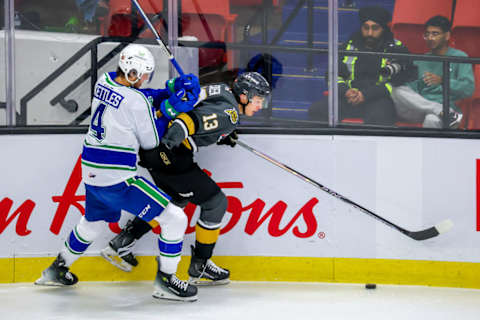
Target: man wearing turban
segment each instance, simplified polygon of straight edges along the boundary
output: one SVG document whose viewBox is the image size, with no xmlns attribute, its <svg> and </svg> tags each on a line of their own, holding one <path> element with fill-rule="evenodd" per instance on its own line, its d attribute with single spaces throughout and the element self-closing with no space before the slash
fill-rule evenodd
<svg viewBox="0 0 480 320">
<path fill-rule="evenodd" d="M 361 118 L 365 124 L 391 126 L 396 122 L 396 113 L 391 96 L 392 90 L 392 84 L 399 85 L 404 83 L 412 77 L 411 72 L 411 62 L 395 60 L 397 67 L 392 74 L 387 65 L 392 63 L 394 59 L 388 59 L 378 55 L 359 56 L 347 55 L 349 51 L 353 52 L 358 51 L 382 53 L 408 53 L 408 49 L 398 40 L 394 39 L 388 24 L 391 20 L 391 13 L 379 6 L 372 6 L 359 9 L 359 17 L 361 24 L 360 30 L 354 33 L 350 38 L 340 49 L 348 52 L 339 54 L 338 90 L 339 98 L 339 120 L 347 118 Z M 324 100 L 311 105 L 309 112 L 310 119 L 324 121 L 328 120 L 328 102 Z"/>
</svg>

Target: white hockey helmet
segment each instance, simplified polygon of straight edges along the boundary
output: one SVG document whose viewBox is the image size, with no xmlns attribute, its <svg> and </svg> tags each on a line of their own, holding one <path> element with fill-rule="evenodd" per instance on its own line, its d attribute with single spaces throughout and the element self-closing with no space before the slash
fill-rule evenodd
<svg viewBox="0 0 480 320">
<path fill-rule="evenodd" d="M 120 56 L 118 64 L 119 68 L 123 71 L 128 82 L 132 84 L 136 83 L 144 74 L 153 74 L 155 66 L 155 62 L 152 54 L 145 46 L 138 44 L 129 44 L 120 52 Z M 137 79 L 133 82 L 129 80 L 128 75 L 133 71 L 136 73 Z"/>
</svg>

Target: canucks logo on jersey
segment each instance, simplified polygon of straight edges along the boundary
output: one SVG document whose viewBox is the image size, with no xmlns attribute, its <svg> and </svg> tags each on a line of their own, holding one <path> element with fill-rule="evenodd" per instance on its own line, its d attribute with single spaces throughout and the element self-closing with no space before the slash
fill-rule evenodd
<svg viewBox="0 0 480 320">
<path fill-rule="evenodd" d="M 233 108 L 229 109 L 225 109 L 224 112 L 228 115 L 229 115 L 230 120 L 232 124 L 237 124 L 238 120 L 238 115 L 237 111 Z"/>
</svg>

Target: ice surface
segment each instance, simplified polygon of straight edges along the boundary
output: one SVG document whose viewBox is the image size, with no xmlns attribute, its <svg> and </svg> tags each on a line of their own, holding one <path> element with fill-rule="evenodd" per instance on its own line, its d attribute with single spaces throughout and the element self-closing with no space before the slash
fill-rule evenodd
<svg viewBox="0 0 480 320">
<path fill-rule="evenodd" d="M 227 320 L 234 319 L 265 319 L 269 320 L 294 319 L 358 319 L 381 320 L 450 319 L 475 320 L 480 319 L 480 290 L 413 286 L 396 286 L 378 285 L 376 290 L 368 290 L 361 284 L 301 283 L 273 282 L 234 282 L 225 286 L 200 288 L 198 301 L 193 303 L 164 301 L 152 298 L 153 282 L 80 282 L 72 288 L 41 287 L 26 283 L 18 284 L 0 284 L 0 319 L 113 319 L 117 320 L 130 319 L 166 319 L 170 320 L 211 319 Z"/>
</svg>

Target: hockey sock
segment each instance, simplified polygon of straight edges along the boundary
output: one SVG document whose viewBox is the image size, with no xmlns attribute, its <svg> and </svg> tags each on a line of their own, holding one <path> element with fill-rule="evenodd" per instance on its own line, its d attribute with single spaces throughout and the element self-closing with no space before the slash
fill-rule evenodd
<svg viewBox="0 0 480 320">
<path fill-rule="evenodd" d="M 89 222 L 82 216 L 79 223 L 74 227 L 64 245 L 65 245 L 61 253 L 62 256 L 65 261 L 65 265 L 69 267 L 86 251 L 89 246 L 106 226 L 106 223 L 103 221 Z"/>
<path fill-rule="evenodd" d="M 203 223 L 199 220 L 196 225 L 195 230 L 196 228 L 196 239 L 195 250 L 194 255 L 199 258 L 204 259 L 210 259 L 213 254 L 213 250 L 217 241 L 219 236 L 220 230 L 219 226 L 217 225 L 213 227 L 209 227 Z"/>
<path fill-rule="evenodd" d="M 223 192 L 219 191 L 212 197 L 206 201 L 201 206 L 201 213 L 196 225 L 196 241 L 194 253 L 195 257 L 206 260 L 211 258 L 214 247 L 218 239 L 220 232 L 221 222 L 228 205 L 228 200 Z"/>
<path fill-rule="evenodd" d="M 160 271 L 165 273 L 170 274 L 176 273 L 177 267 L 179 262 L 180 262 L 183 243 L 183 239 L 173 240 L 169 240 L 165 239 L 162 235 L 159 235 L 158 242 L 159 249 L 160 253 Z"/>
<path fill-rule="evenodd" d="M 181 258 L 182 244 L 183 246 L 183 239 L 187 225 L 187 218 L 183 210 L 174 204 L 170 203 L 161 214 L 154 219 L 160 224 L 162 230 L 158 239 L 158 243 L 160 254 L 160 271 L 169 274 L 175 273 L 179 262 Z"/>
</svg>

